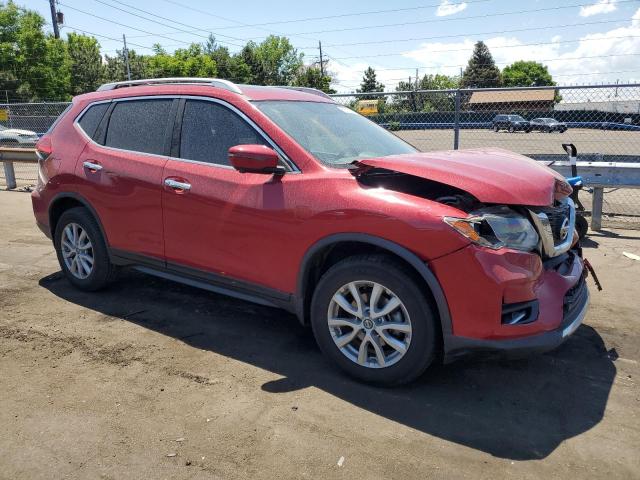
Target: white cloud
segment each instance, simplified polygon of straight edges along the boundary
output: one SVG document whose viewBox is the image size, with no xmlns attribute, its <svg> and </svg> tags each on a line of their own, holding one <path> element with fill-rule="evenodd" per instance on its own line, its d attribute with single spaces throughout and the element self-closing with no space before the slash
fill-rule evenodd
<svg viewBox="0 0 640 480">
<path fill-rule="evenodd" d="M 437 7 L 436 14 L 438 16 L 447 16 L 456 14 L 466 9 L 467 3 L 465 2 L 452 4 L 450 0 L 442 0 L 441 4 Z"/>
<path fill-rule="evenodd" d="M 499 68 L 518 60 L 529 60 L 538 61 L 548 66 L 550 72 L 559 84 L 596 82 L 639 79 L 640 75 L 639 57 L 625 54 L 638 54 L 640 50 L 640 9 L 638 9 L 630 20 L 629 25 L 603 32 L 584 35 L 577 43 L 558 43 L 558 38 L 553 38 L 551 44 L 531 46 L 525 44 L 538 42 L 524 42 L 515 37 L 498 36 L 485 40 Z M 466 65 L 473 51 L 474 41 L 469 39 L 459 41 L 448 43 L 423 43 L 417 49 L 406 52 L 404 56 L 415 61 L 418 65 L 434 67 L 420 70 L 420 74 L 431 73 L 444 73 L 450 75 L 460 74 L 460 65 Z M 539 39 L 541 43 L 549 40 Z"/>
<path fill-rule="evenodd" d="M 597 2 L 591 5 L 585 6 L 580 7 L 580 16 L 587 17 L 600 14 L 604 14 L 612 12 L 616 10 L 617 8 L 615 4 L 617 0 L 598 0 Z"/>
</svg>

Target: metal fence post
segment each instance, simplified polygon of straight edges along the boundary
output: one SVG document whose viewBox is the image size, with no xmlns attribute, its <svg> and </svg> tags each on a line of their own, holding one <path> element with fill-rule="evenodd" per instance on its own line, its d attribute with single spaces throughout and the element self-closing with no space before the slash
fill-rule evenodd
<svg viewBox="0 0 640 480">
<path fill-rule="evenodd" d="M 15 189 L 17 186 L 13 164 L 13 162 L 7 161 L 3 161 L 4 169 L 4 173 L 6 181 L 6 187 L 8 190 Z"/>
<path fill-rule="evenodd" d="M 591 229 L 595 231 L 600 231 L 602 224 L 603 195 L 603 187 L 594 187 L 593 190 L 592 206 Z"/>
<path fill-rule="evenodd" d="M 460 98 L 461 94 L 458 88 L 455 95 L 455 108 L 454 131 L 454 136 L 453 149 L 456 150 L 459 148 L 459 134 L 460 112 L 460 105 L 461 103 Z"/>
</svg>

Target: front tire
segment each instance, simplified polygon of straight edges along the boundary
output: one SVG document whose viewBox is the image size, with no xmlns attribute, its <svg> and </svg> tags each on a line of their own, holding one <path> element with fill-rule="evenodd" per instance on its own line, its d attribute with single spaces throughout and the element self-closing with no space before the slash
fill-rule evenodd
<svg viewBox="0 0 640 480">
<path fill-rule="evenodd" d="M 409 270 L 389 257 L 382 255 L 362 255 L 348 258 L 331 267 L 322 277 L 314 293 L 311 306 L 311 321 L 315 338 L 322 352 L 349 375 L 361 381 L 378 385 L 391 386 L 407 383 L 419 377 L 434 360 L 440 341 L 437 319 L 424 293 Z"/>
<path fill-rule="evenodd" d="M 105 241 L 96 220 L 85 208 L 75 207 L 64 212 L 57 223 L 54 235 L 54 243 L 60 267 L 67 278 L 75 287 L 85 291 L 94 291 L 103 288 L 115 278 L 117 268 L 110 262 Z"/>
<path fill-rule="evenodd" d="M 508 131 L 509 133 L 513 133 L 515 132 L 515 128 L 513 126 L 509 126 Z"/>
</svg>

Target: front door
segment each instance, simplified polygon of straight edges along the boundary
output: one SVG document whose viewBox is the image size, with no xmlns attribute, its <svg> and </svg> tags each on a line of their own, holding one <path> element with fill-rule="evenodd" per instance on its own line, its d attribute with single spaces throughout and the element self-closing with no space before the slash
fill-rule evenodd
<svg viewBox="0 0 640 480">
<path fill-rule="evenodd" d="M 190 267 L 192 273 L 211 274 L 213 280 L 223 277 L 274 288 L 277 283 L 273 266 L 286 247 L 287 232 L 294 229 L 294 215 L 286 206 L 288 176 L 276 177 L 272 175 L 238 172 L 228 164 L 228 148 L 241 144 L 262 144 L 270 146 L 263 136 L 237 112 L 217 101 L 187 99 L 184 104 L 179 151 L 166 164 L 164 171 L 163 209 L 167 266 L 174 269 Z"/>
</svg>

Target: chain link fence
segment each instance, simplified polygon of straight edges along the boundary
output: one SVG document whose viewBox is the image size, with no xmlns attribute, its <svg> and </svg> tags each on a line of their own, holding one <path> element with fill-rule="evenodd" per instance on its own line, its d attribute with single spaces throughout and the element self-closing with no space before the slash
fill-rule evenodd
<svg viewBox="0 0 640 480">
<path fill-rule="evenodd" d="M 543 161 L 567 160 L 567 156 L 562 147 L 562 143 L 573 143 L 578 148 L 578 161 L 609 162 L 640 162 L 640 84 L 619 85 L 442 90 L 351 94 L 332 95 L 335 101 L 351 108 L 390 130 L 422 151 L 500 147 Z M 603 225 L 640 228 L 640 189 L 605 189 L 603 208 Z M 580 198 L 587 209 L 591 206 L 591 193 L 586 189 Z"/>
<path fill-rule="evenodd" d="M 580 161 L 609 162 L 640 162 L 640 84 L 617 85 L 444 90 L 332 95 L 335 101 L 351 108 L 390 130 L 422 151 L 498 147 L 517 152 L 541 161 L 566 160 L 561 143 L 574 143 L 578 149 Z M 33 140 L 29 144 L 28 131 L 42 136 L 69 104 L 64 102 L 0 104 L 0 146 L 33 147 Z M 640 189 L 605 189 L 603 225 L 640 228 Z M 20 185 L 34 184 L 37 178 L 36 165 L 15 163 L 16 179 Z M 584 190 L 582 202 L 588 209 L 591 205 L 590 192 Z M 5 185 L 4 172 L 0 167 L 0 185 Z M 12 129 L 25 130 L 21 135 Z"/>
</svg>

